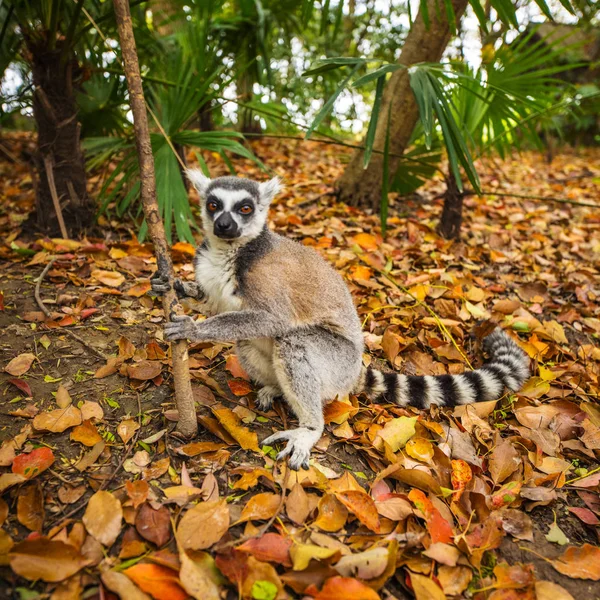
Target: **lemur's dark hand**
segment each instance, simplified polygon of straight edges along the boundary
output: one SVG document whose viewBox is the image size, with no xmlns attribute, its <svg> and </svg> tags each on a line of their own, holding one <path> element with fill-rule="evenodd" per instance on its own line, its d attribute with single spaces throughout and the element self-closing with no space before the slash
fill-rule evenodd
<svg viewBox="0 0 600 600">
<path fill-rule="evenodd" d="M 172 321 L 165 324 L 164 333 L 165 331 L 165 338 L 169 341 L 174 341 L 184 339 L 194 339 L 194 333 L 196 326 L 195 321 L 190 317 L 186 315 L 179 316 L 174 316 Z"/>
<path fill-rule="evenodd" d="M 171 287 L 169 283 L 168 277 L 160 272 L 161 271 L 156 271 L 152 276 L 150 280 L 151 284 L 151 293 L 157 296 L 161 296 L 170 291 Z"/>
</svg>

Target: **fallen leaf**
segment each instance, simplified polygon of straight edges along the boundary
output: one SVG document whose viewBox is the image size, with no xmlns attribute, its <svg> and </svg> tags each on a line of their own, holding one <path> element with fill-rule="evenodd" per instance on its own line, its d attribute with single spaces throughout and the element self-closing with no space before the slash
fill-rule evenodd
<svg viewBox="0 0 600 600">
<path fill-rule="evenodd" d="M 230 524 L 229 509 L 225 500 L 201 502 L 187 511 L 179 523 L 177 530 L 177 540 L 184 549 L 199 550 L 208 548 L 220 540 L 228 529 Z"/>
<path fill-rule="evenodd" d="M 171 536 L 171 529 L 170 512 L 165 506 L 155 509 L 146 502 L 140 508 L 136 515 L 135 524 L 136 529 L 140 536 L 160 547 L 164 546 L 169 540 Z"/>
<path fill-rule="evenodd" d="M 418 417 L 408 417 L 402 416 L 402 417 L 391 419 L 385 424 L 382 430 L 378 431 L 377 437 L 386 442 L 390 447 L 392 452 L 396 452 L 405 446 L 408 441 L 415 433 L 415 424 Z M 377 439 L 373 444 L 377 447 Z"/>
<path fill-rule="evenodd" d="M 41 532 L 43 527 L 45 511 L 44 510 L 44 499 L 42 491 L 39 485 L 31 484 L 21 489 L 17 501 L 17 518 L 19 523 L 31 531 L 36 531 Z"/>
<path fill-rule="evenodd" d="M 241 379 L 249 380 L 250 378 L 239 362 L 239 358 L 234 354 L 229 354 L 226 358 L 226 363 L 225 367 L 231 374 L 234 378 Z"/>
<path fill-rule="evenodd" d="M 501 439 L 501 441 L 497 442 L 489 456 L 489 468 L 493 481 L 498 484 L 502 482 L 515 472 L 521 463 L 521 459 L 519 454 L 511 443 L 505 439 Z"/>
<path fill-rule="evenodd" d="M 334 494 L 326 494 L 318 501 L 318 518 L 314 521 L 314 525 L 327 532 L 337 532 L 345 525 L 348 515 L 348 510 L 343 503 L 338 500 Z"/>
<path fill-rule="evenodd" d="M 296 483 L 286 499 L 286 512 L 291 521 L 298 525 L 302 525 L 306 520 L 310 512 L 310 506 L 308 497 L 304 489 L 300 483 Z"/>
<path fill-rule="evenodd" d="M 21 454 L 15 457 L 12 463 L 12 472 L 21 475 L 28 480 L 35 477 L 48 468 L 54 463 L 55 459 L 52 449 L 45 447 L 33 449 L 30 453 Z"/>
<path fill-rule="evenodd" d="M 568 544 L 569 540 L 563 531 L 559 527 L 556 522 L 555 522 L 550 525 L 549 532 L 545 535 L 546 539 L 550 542 L 556 543 L 562 546 Z"/>
<path fill-rule="evenodd" d="M 59 408 L 65 408 L 71 404 L 72 400 L 68 391 L 64 386 L 60 385 L 59 386 L 56 393 L 56 402 Z"/>
<path fill-rule="evenodd" d="M 192 556 L 181 549 L 179 553 L 179 557 L 181 565 L 179 573 L 180 582 L 185 591 L 196 600 L 220 600 L 221 596 L 220 594 L 222 578 L 216 567 L 214 559 L 208 554 L 204 552 L 197 552 Z"/>
<path fill-rule="evenodd" d="M 58 409 L 38 414 L 33 420 L 33 428 L 39 431 L 49 431 L 55 433 L 60 433 L 71 427 L 81 424 L 82 420 L 81 410 L 72 405 L 70 405 L 65 408 Z"/>
<path fill-rule="evenodd" d="M 416 600 L 446 600 L 446 596 L 438 584 L 428 577 L 411 572 L 410 577 L 413 590 L 415 594 Z"/>
<path fill-rule="evenodd" d="M 83 421 L 88 420 L 95 419 L 100 422 L 104 417 L 104 412 L 101 406 L 97 402 L 89 401 L 84 401 L 80 408 L 81 413 Z"/>
<path fill-rule="evenodd" d="M 113 545 L 120 533 L 123 514 L 122 506 L 118 499 L 111 493 L 107 491 L 98 491 L 89 499 L 85 514 L 82 519 L 88 533 L 105 546 L 109 547 Z"/>
<path fill-rule="evenodd" d="M 143 360 L 139 362 L 127 365 L 126 369 L 128 377 L 135 380 L 146 381 L 154 379 L 162 373 L 162 362 L 158 361 Z"/>
<path fill-rule="evenodd" d="M 70 544 L 59 541 L 55 541 L 41 536 L 34 539 L 26 540 L 15 545 L 9 553 L 11 569 L 18 575 L 32 581 L 42 580 L 48 582 L 60 582 L 72 576 L 87 564 L 87 560 Z"/>
<path fill-rule="evenodd" d="M 125 280 L 125 277 L 121 273 L 114 271 L 109 271 L 97 269 L 93 269 L 91 273 L 92 277 L 101 283 L 109 287 L 116 288 L 120 286 Z"/>
<path fill-rule="evenodd" d="M 315 600 L 339 600 L 343 598 L 345 600 L 380 600 L 380 596 L 372 589 L 356 579 L 335 576 L 326 580 L 322 589 L 315 596 Z"/>
<path fill-rule="evenodd" d="M 126 491 L 132 503 L 133 507 L 137 509 L 139 506 L 145 502 L 148 496 L 149 490 L 149 486 L 147 482 L 143 480 L 138 480 L 134 481 L 126 481 L 125 484 Z"/>
<path fill-rule="evenodd" d="M 32 392 L 30 387 L 28 383 L 21 379 L 12 378 L 7 381 L 16 387 L 26 395 L 24 396 L 30 397 L 32 396 Z"/>
<path fill-rule="evenodd" d="M 117 595 L 123 600 L 151 600 L 151 597 L 139 589 L 133 582 L 133 581 L 121 572 L 109 570 L 102 573 L 101 578 L 104 586 Z"/>
<path fill-rule="evenodd" d="M 600 548 L 586 543 L 579 547 L 570 546 L 559 558 L 550 561 L 554 568 L 559 572 L 571 578 L 584 579 L 588 579 L 596 581 L 600 580 Z"/>
<path fill-rule="evenodd" d="M 260 451 L 258 444 L 258 438 L 256 433 L 241 425 L 241 421 L 239 417 L 228 408 L 222 407 L 220 408 L 213 408 L 213 413 L 220 423 L 225 429 L 239 444 L 245 450 L 251 450 L 256 452 Z"/>
<path fill-rule="evenodd" d="M 34 354 L 30 353 L 24 353 L 19 355 L 14 358 L 8 363 L 4 369 L 6 372 L 15 377 L 19 377 L 27 372 L 30 368 L 33 362 L 36 358 Z"/>
<path fill-rule="evenodd" d="M 433 542 L 439 542 L 448 543 L 452 541 L 453 533 L 451 525 L 442 516 L 438 510 L 432 503 L 430 499 L 420 490 L 412 489 L 408 496 L 418 510 L 422 512 L 426 520 L 427 528 Z"/>
<path fill-rule="evenodd" d="M 380 520 L 374 500 L 367 494 L 363 491 L 354 490 L 350 490 L 345 492 L 336 493 L 337 499 L 341 501 L 351 513 L 353 513 L 367 528 L 376 533 L 380 532 Z"/>
<path fill-rule="evenodd" d="M 258 560 L 264 562 L 272 562 L 287 567 L 293 566 L 290 559 L 290 549 L 292 545 L 292 541 L 288 538 L 276 533 L 267 533 L 258 538 L 252 538 L 241 545 L 237 546 L 237 550 L 251 554 Z"/>
<path fill-rule="evenodd" d="M 186 600 L 188 596 L 179 583 L 177 572 L 164 566 L 154 564 L 140 563 L 126 569 L 122 572 L 128 577 L 143 591 L 148 593 L 156 600 Z"/>
<path fill-rule="evenodd" d="M 312 560 L 320 560 L 329 558 L 340 552 L 335 548 L 326 548 L 312 544 L 294 543 L 289 551 L 292 562 L 293 568 L 296 571 L 306 569 Z"/>
<path fill-rule="evenodd" d="M 535 586 L 536 600 L 575 600 L 573 596 L 566 590 L 558 584 L 548 581 L 536 581 Z"/>
<path fill-rule="evenodd" d="M 245 396 L 251 393 L 253 389 L 252 384 L 248 381 L 244 379 L 235 379 L 233 380 L 228 380 L 228 386 L 233 394 L 236 396 Z"/>
<path fill-rule="evenodd" d="M 140 424 L 138 422 L 131 419 L 127 419 L 122 421 L 121 421 L 117 427 L 117 433 L 123 442 L 123 443 L 127 444 L 134 436 L 136 431 L 140 428 Z"/>
<path fill-rule="evenodd" d="M 379 576 L 385 571 L 388 560 L 388 549 L 384 547 L 378 547 L 360 553 L 345 555 L 335 564 L 334 568 L 344 577 L 356 577 L 365 580 L 373 579 Z"/>
<path fill-rule="evenodd" d="M 274 516 L 279 508 L 280 502 L 280 496 L 276 494 L 267 492 L 254 495 L 245 505 L 239 518 L 238 523 L 251 520 L 267 520 Z"/>
<path fill-rule="evenodd" d="M 96 427 L 91 420 L 84 420 L 82 424 L 75 427 L 70 433 L 70 438 L 72 441 L 79 442 L 86 446 L 91 447 L 97 443 L 102 441 L 103 439 Z"/>
</svg>

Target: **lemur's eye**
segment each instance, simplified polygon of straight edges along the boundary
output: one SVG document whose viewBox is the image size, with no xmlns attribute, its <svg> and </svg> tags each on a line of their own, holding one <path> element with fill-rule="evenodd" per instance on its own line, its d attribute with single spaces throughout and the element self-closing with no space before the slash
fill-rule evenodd
<svg viewBox="0 0 600 600">
<path fill-rule="evenodd" d="M 251 205 L 243 205 L 239 210 L 240 213 L 246 215 L 247 215 L 253 212 L 253 209 Z"/>
<path fill-rule="evenodd" d="M 209 212 L 214 212 L 218 209 L 218 205 L 215 201 L 211 201 L 207 203 L 207 208 Z"/>
</svg>

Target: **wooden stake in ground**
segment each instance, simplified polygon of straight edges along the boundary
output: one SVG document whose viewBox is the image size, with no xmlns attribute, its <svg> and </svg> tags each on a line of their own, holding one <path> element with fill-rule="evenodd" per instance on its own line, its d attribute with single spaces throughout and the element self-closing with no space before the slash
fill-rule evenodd
<svg viewBox="0 0 600 600">
<path fill-rule="evenodd" d="M 115 13 L 123 60 L 123 64 L 129 91 L 131 109 L 133 114 L 135 135 L 140 171 L 142 203 L 149 233 L 154 245 L 158 270 L 167 275 L 171 284 L 171 290 L 163 296 L 163 305 L 166 320 L 171 320 L 177 305 L 177 298 L 172 286 L 174 277 L 172 261 L 168 248 L 163 224 L 157 204 L 154 163 L 148 126 L 146 107 L 143 91 L 129 5 L 129 0 L 114 0 Z M 188 439 L 197 433 L 197 422 L 188 364 L 188 347 L 186 341 L 180 341 L 172 344 L 172 356 L 176 403 L 179 415 L 177 431 Z"/>
</svg>

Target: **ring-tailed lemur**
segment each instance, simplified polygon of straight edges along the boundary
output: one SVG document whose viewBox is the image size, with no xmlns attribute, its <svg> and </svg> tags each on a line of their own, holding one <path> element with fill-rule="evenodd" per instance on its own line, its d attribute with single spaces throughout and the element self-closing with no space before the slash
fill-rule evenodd
<svg viewBox="0 0 600 600">
<path fill-rule="evenodd" d="M 311 449 L 320 438 L 324 430 L 323 407 L 325 402 L 348 393 L 364 391 L 374 400 L 427 409 L 430 405 L 451 406 L 501 398 L 505 387 L 516 392 L 529 375 L 528 357 L 500 327 L 486 338 L 484 345 L 492 359 L 479 369 L 459 375 L 426 376 L 422 377 L 383 372 L 362 364 L 364 344 L 360 321 L 349 291 L 342 278 L 315 250 L 271 232 L 266 223 L 270 203 L 281 187 L 277 178 L 264 183 L 234 177 L 208 178 L 199 171 L 188 171 L 188 176 L 200 193 L 205 240 L 195 255 L 195 283 L 175 281 L 174 286 L 180 296 L 193 297 L 204 302 L 209 319 L 196 323 L 190 316 L 178 316 L 164 327 L 167 340 L 187 339 L 197 341 L 236 341 L 240 361 L 252 379 L 262 386 L 258 394 L 258 408 L 268 410 L 275 398 L 282 396 L 299 420 L 299 428 L 275 433 L 262 442 L 267 445 L 286 440 L 288 445 L 276 458 L 288 457 L 291 469 L 308 468 Z M 167 292 L 169 284 L 165 276 L 158 271 L 152 279 L 152 290 L 157 294 Z"/>
</svg>

